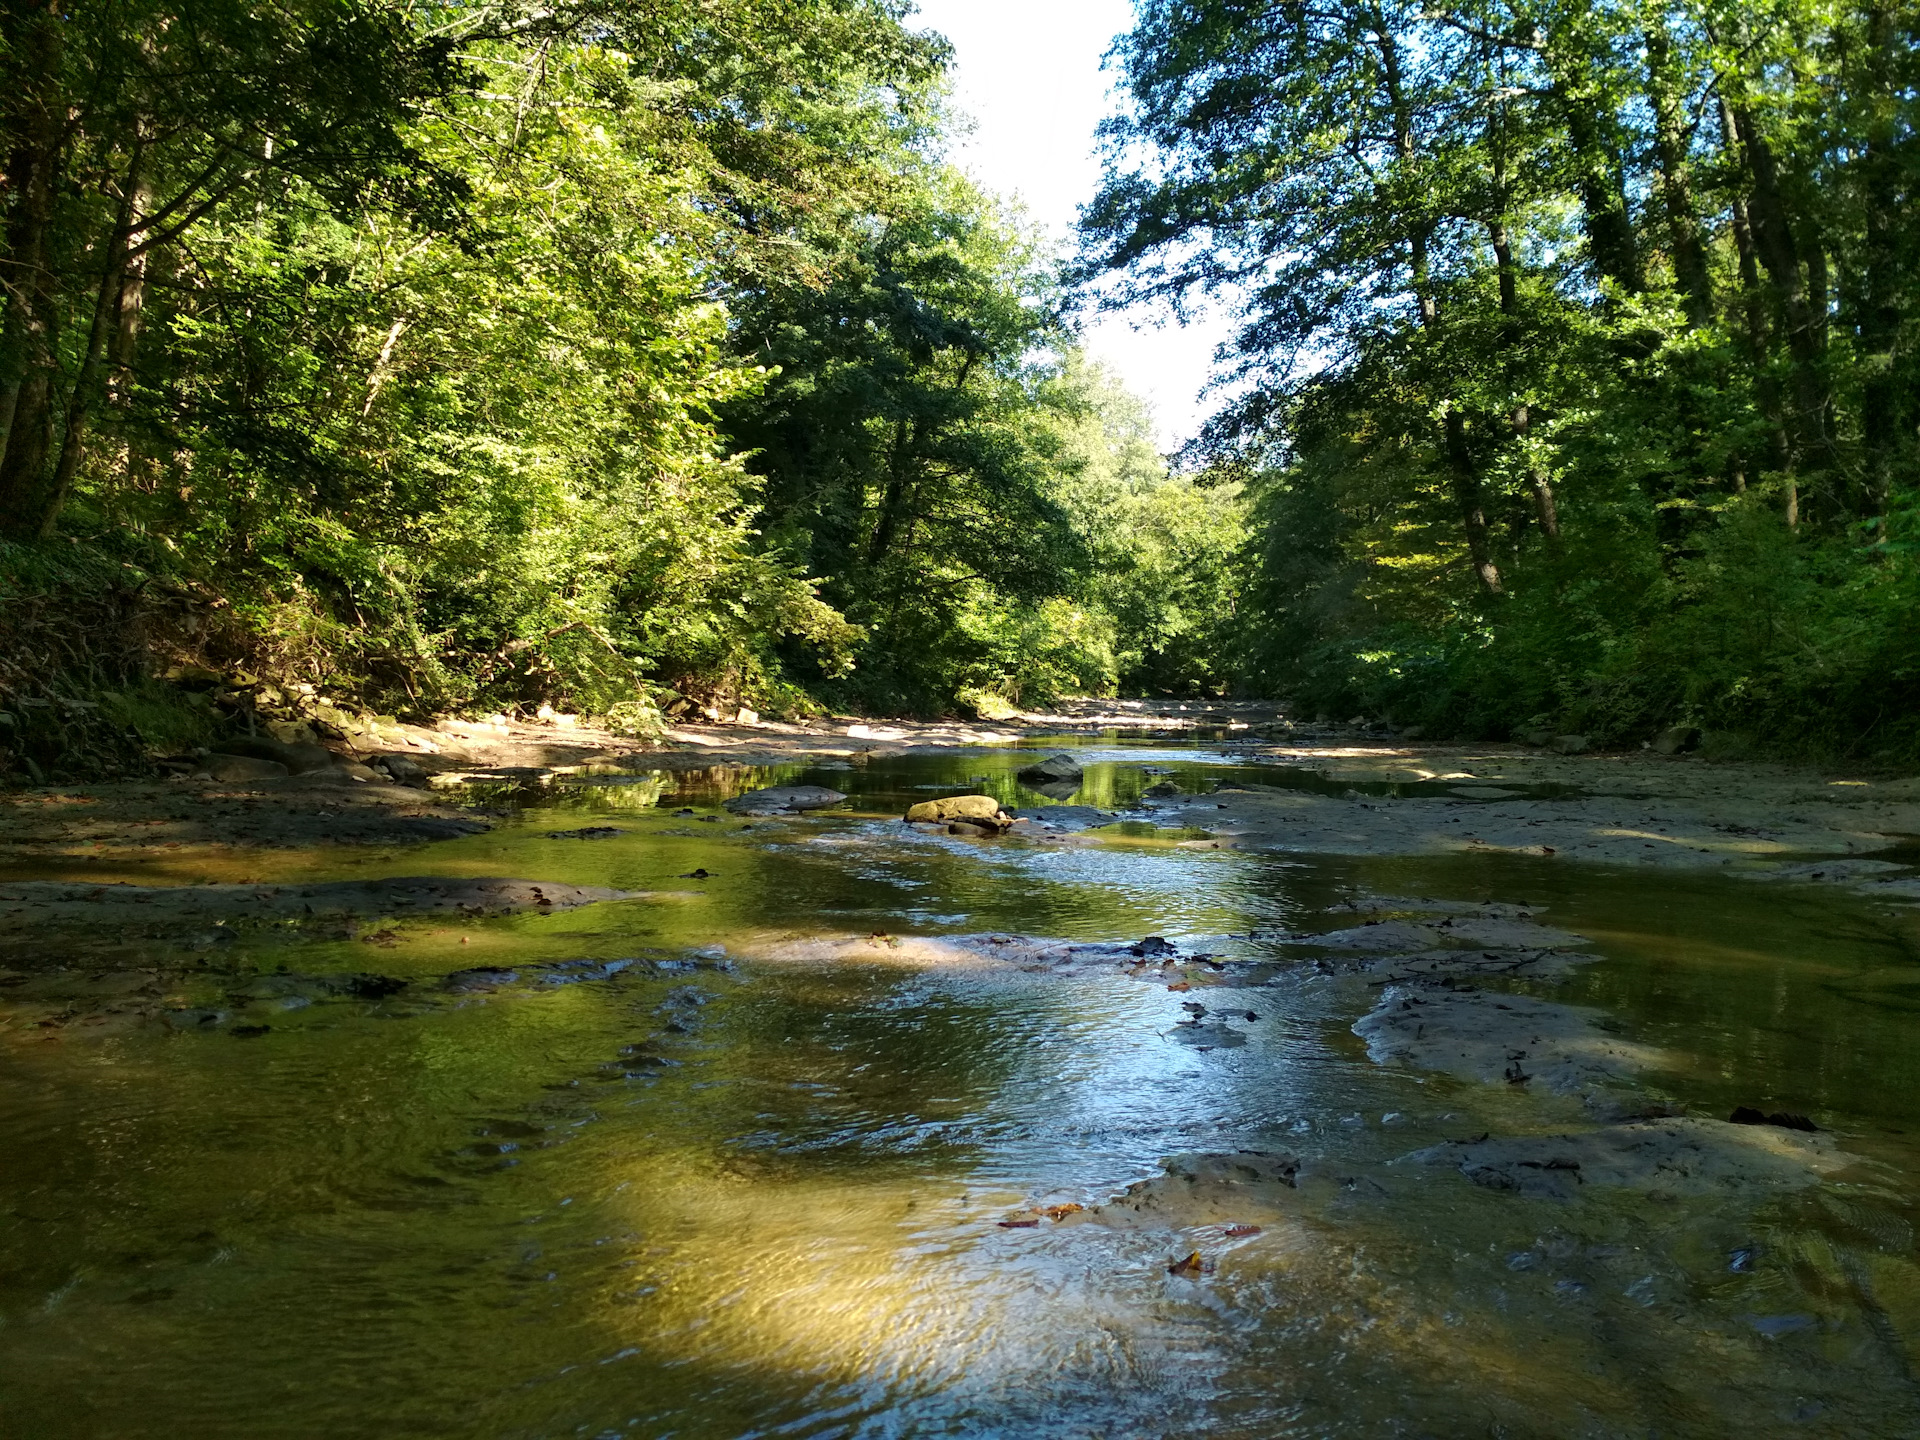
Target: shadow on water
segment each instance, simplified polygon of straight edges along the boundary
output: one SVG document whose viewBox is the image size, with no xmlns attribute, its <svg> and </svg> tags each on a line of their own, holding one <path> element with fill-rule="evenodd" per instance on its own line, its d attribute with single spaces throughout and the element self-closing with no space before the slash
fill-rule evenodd
<svg viewBox="0 0 1920 1440">
<path fill-rule="evenodd" d="M 0 1374 L 9 1431 L 124 1436 L 1128 1436 L 1910 1434 L 1920 1428 L 1909 1370 L 1920 1319 L 1911 1200 L 1920 1098 L 1913 924 L 1832 892 L 1715 877 L 1580 870 L 1517 857 L 1334 859 L 1177 850 L 1144 835 L 1069 846 L 915 834 L 893 819 L 913 799 L 974 786 L 1025 807 L 1041 803 L 1013 778 L 1031 751 L 694 776 L 583 776 L 490 833 L 368 863 L 354 872 L 528 875 L 644 893 L 564 914 L 395 921 L 377 943 L 243 936 L 216 976 L 155 953 L 157 981 L 208 1005 L 235 976 L 376 969 L 410 984 L 386 997 L 286 1008 L 257 1039 L 137 1028 L 96 1039 L 38 1030 L 23 1008 L 0 1033 L 0 1114 L 14 1159 L 0 1174 Z M 1663 1056 L 1643 1093 L 1717 1113 L 1747 1103 L 1810 1112 L 1868 1163 L 1833 1185 L 1759 1197 L 1595 1191 L 1561 1202 L 1497 1192 L 1397 1158 L 1452 1137 L 1588 1126 L 1581 1103 L 1369 1062 L 1349 1027 L 1379 992 L 1314 971 L 1299 935 L 1352 924 L 1351 904 L 1381 895 L 1530 903 L 1602 954 L 1563 981 L 1509 987 L 1601 1008 L 1611 1029 Z M 1175 1210 L 1152 1223 L 1000 1223 L 1037 1205 L 1101 1205 L 1181 1152 L 1249 1149 L 1319 1156 L 1318 1179 L 1281 1192 L 1245 1241 Z M 995 932 L 1101 942 L 1157 934 L 1277 977 L 1251 989 L 1172 991 L 1125 975 L 896 960 L 888 938 Z M 1093 746 L 1078 803 L 1121 810 L 1157 779 L 1263 781 L 1163 745 L 1126 760 Z M 717 802 L 759 783 L 825 783 L 853 797 L 842 812 L 742 821 Z M 1201 1051 L 1170 1038 L 1191 1003 L 1253 1012 L 1238 1048 Z M 782 937 L 868 937 L 845 960 L 765 961 Z M 643 961 L 606 978 L 545 986 L 541 966 L 593 956 Z M 495 990 L 446 989 L 441 976 L 485 966 L 523 977 Z M 1218 1264 L 1199 1280 L 1167 1273 L 1190 1247 Z M 569 840 L 587 815 L 614 835 Z"/>
</svg>

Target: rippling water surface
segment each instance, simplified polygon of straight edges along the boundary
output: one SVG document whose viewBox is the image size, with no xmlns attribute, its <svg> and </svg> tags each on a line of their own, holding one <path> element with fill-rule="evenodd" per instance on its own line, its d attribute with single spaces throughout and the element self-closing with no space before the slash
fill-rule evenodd
<svg viewBox="0 0 1920 1440">
<path fill-rule="evenodd" d="M 1920 1285 L 1914 1250 L 1920 1003 L 1913 924 L 1840 894 L 1729 877 L 1609 872 L 1512 857 L 1398 860 L 1243 854 L 1137 825 L 1069 845 L 914 834 L 894 819 L 911 800 L 973 787 L 1031 806 L 1012 752 L 737 775 L 724 784 L 825 783 L 853 795 L 849 807 L 805 818 L 744 821 L 719 809 L 721 780 L 607 774 L 517 796 L 493 833 L 408 852 L 262 857 L 277 879 L 503 874 L 647 893 L 569 912 L 486 919 L 420 917 L 334 941 L 247 935 L 181 994 L 232 992 L 235 976 L 373 971 L 411 983 L 393 995 L 273 1008 L 269 1034 L 178 1034 L 152 1024 L 101 1037 L 0 1030 L 0 1433 L 25 1437 L 762 1436 L 1919 1435 Z M 1373 896 L 1529 903 L 1602 954 L 1564 979 L 1509 987 L 1603 1009 L 1609 1029 L 1662 1055 L 1639 1092 L 1710 1115 L 1750 1102 L 1814 1115 L 1860 1163 L 1819 1185 L 1758 1196 L 1589 1188 L 1563 1201 L 1488 1189 L 1449 1169 L 1389 1162 L 1442 1140 L 1588 1125 L 1578 1101 L 1373 1062 L 1349 1027 L 1379 999 L 1376 982 L 1314 969 L 1311 948 L 1275 937 L 1352 925 L 1341 908 Z M 1307 1156 L 1324 1179 L 1242 1236 L 1226 1213 L 1165 1211 L 1082 1223 L 1173 1155 L 1244 1150 Z M 1217 746 L 1086 747 L 1089 776 L 1072 802 L 1120 811 L 1164 775 L 1326 788 L 1318 777 L 1251 767 Z M 911 941 L 996 934 L 1096 943 L 1162 935 L 1199 960 L 1164 970 L 935 962 Z M 1238 1046 L 1181 1044 L 1182 1005 L 1235 1006 Z M 478 966 L 517 970 L 521 984 L 448 990 L 441 977 Z M 1090 1207 L 1064 1222 L 1000 1223 L 1065 1203 Z M 547 838 L 589 824 L 622 829 L 606 840 Z M 635 963 L 588 972 L 536 968 L 580 959 Z M 1196 1249 L 1210 1272 L 1169 1273 Z"/>
</svg>

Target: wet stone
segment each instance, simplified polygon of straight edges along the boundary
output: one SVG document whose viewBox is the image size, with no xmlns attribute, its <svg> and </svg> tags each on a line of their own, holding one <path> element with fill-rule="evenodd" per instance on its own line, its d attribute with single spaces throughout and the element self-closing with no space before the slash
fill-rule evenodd
<svg viewBox="0 0 1920 1440">
<path fill-rule="evenodd" d="M 724 802 L 724 809 L 738 815 L 756 815 L 824 809 L 844 803 L 848 797 L 843 793 L 819 786 L 779 786 L 766 788 L 731 798 Z"/>
</svg>

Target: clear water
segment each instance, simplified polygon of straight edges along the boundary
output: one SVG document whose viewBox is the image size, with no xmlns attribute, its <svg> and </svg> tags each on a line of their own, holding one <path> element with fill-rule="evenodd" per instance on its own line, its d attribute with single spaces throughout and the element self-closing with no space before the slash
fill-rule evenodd
<svg viewBox="0 0 1920 1440">
<path fill-rule="evenodd" d="M 171 950 L 149 957 L 183 1004 L 215 998 L 252 973 L 374 971 L 413 982 L 395 996 L 274 1010 L 267 1035 L 36 1027 L 24 1002 L 1 1000 L 0 1434 L 39 1437 L 743 1436 L 1656 1436 L 1920 1434 L 1920 1276 L 1913 1251 L 1920 1115 L 1920 978 L 1914 922 L 1834 892 L 1733 878 L 1614 873 L 1499 856 L 1421 860 L 1285 857 L 1185 848 L 1141 826 L 1072 846 L 917 835 L 893 819 L 912 800 L 969 786 L 1034 805 L 1011 775 L 1030 752 L 741 774 L 603 775 L 493 798 L 513 811 L 492 833 L 419 850 L 193 860 L 205 878 L 509 875 L 648 892 L 571 912 L 479 920 L 420 916 L 332 942 L 250 932 L 213 966 Z M 1438 1139 L 1583 1125 L 1577 1104 L 1371 1063 L 1349 1027 L 1374 1001 L 1365 982 L 1309 974 L 1272 932 L 1334 928 L 1359 894 L 1530 902 L 1595 942 L 1604 959 L 1534 993 L 1604 1007 L 1616 1029 L 1667 1054 L 1646 1093 L 1715 1114 L 1747 1102 L 1814 1114 L 1863 1164 L 1816 1188 L 1769 1197 L 1663 1197 L 1593 1189 L 1566 1203 L 1480 1190 L 1452 1172 L 1385 1163 Z M 1163 934 L 1189 950 L 1271 962 L 1272 983 L 1230 993 L 1260 1013 L 1243 1048 L 1200 1051 L 1170 1038 L 1191 993 L 1127 976 L 922 963 L 907 938 L 997 932 L 1096 942 Z M 1353 1171 L 1240 1239 L 1209 1223 L 1000 1225 L 1032 1205 L 1106 1202 L 1178 1152 L 1288 1149 Z M 1208 744 L 1094 746 L 1078 803 L 1121 809 L 1159 778 L 1310 785 Z M 641 961 L 605 979 L 459 995 L 436 988 L 450 971 L 587 959 Z M 717 808 L 738 787 L 825 783 L 854 797 L 843 812 L 747 823 Z M 76 879 L 153 878 L 106 858 L 68 867 Z M 828 959 L 778 959 L 819 937 L 856 937 Z M 1191 1279 L 1166 1267 L 1197 1248 L 1216 1268 Z M 590 823 L 624 828 L 611 840 L 545 838 Z"/>
</svg>

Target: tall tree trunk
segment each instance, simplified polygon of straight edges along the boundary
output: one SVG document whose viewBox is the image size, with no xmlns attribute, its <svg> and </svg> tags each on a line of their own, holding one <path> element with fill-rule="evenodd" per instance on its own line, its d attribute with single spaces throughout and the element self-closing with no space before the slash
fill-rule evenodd
<svg viewBox="0 0 1920 1440">
<path fill-rule="evenodd" d="M 905 503 L 910 479 L 913 427 L 906 419 L 897 422 L 890 461 L 888 482 L 882 496 L 868 552 L 867 563 L 869 568 L 877 567 L 891 550 Z"/>
<path fill-rule="evenodd" d="M 1802 247 L 1797 239 L 1776 158 L 1750 110 L 1738 106 L 1731 112 L 1740 140 L 1751 185 L 1748 208 L 1758 260 L 1766 270 L 1780 308 L 1792 368 L 1794 411 L 1788 431 L 1798 457 L 1811 457 L 1821 464 L 1831 460 L 1830 402 L 1821 373 L 1822 343 L 1825 331 L 1824 292 L 1818 312 L 1803 264 Z M 1825 272 L 1823 255 L 1813 271 L 1824 282 Z"/>
<path fill-rule="evenodd" d="M 1794 449 L 1784 421 L 1785 405 L 1778 386 L 1769 372 L 1769 339 L 1765 297 L 1751 218 L 1746 201 L 1736 193 L 1731 199 L 1731 229 L 1734 237 L 1742 289 L 1742 306 L 1749 357 L 1755 378 L 1755 389 L 1769 426 L 1769 468 L 1786 477 L 1785 519 L 1790 530 L 1798 525 L 1798 501 Z M 1718 102 L 1724 148 L 1736 164 L 1740 164 L 1740 130 L 1724 98 Z M 1737 492 L 1746 490 L 1745 470 L 1736 467 L 1732 482 Z"/>
<path fill-rule="evenodd" d="M 1655 149 L 1659 170 L 1661 194 L 1676 277 L 1684 297 L 1690 327 L 1698 329 L 1712 322 L 1714 307 L 1711 274 L 1691 191 L 1688 159 L 1689 137 L 1684 115 L 1684 87 L 1673 66 L 1670 38 L 1663 23 L 1650 29 L 1645 37 L 1650 98 L 1655 119 Z"/>
<path fill-rule="evenodd" d="M 1901 437 L 1908 432 L 1909 400 L 1893 369 L 1899 325 L 1900 177 L 1896 151 L 1898 107 L 1891 89 L 1896 40 L 1892 12 L 1886 4 L 1874 4 L 1867 11 L 1865 101 L 1869 108 L 1865 150 L 1860 162 L 1864 212 L 1863 292 L 1857 321 L 1864 374 L 1861 421 L 1866 453 L 1864 512 L 1884 519 L 1889 507 L 1895 463 Z"/>
<path fill-rule="evenodd" d="M 1444 419 L 1444 437 L 1453 495 L 1462 519 L 1470 561 L 1484 594 L 1496 596 L 1504 593 L 1501 575 L 1492 558 L 1489 528 L 1486 519 L 1480 478 L 1466 433 L 1464 418 L 1456 407 L 1450 406 Z"/>
<path fill-rule="evenodd" d="M 55 92 L 60 74 L 62 21 L 57 3 L 29 15 L 21 27 L 18 75 L 33 87 L 19 102 L 6 162 L 10 199 L 6 228 L 5 318 L 0 327 L 0 534 L 24 539 L 38 533 L 52 431 L 52 386 L 57 367 L 57 281 L 50 264 L 50 246 L 62 143 L 63 109 Z"/>
<path fill-rule="evenodd" d="M 154 251 L 143 249 L 121 264 L 119 289 L 114 308 L 114 318 L 109 356 L 111 371 L 109 394 L 117 405 L 130 403 L 141 338 L 144 330 L 144 309 L 148 274 L 155 257 Z M 152 191 L 145 183 L 138 183 L 134 189 L 133 215 L 135 224 L 152 203 Z"/>
<path fill-rule="evenodd" d="M 1609 143 L 1591 100 L 1574 93 L 1567 77 L 1556 77 L 1552 90 L 1566 126 L 1573 157 L 1575 185 L 1582 205 L 1583 226 L 1595 270 L 1628 294 L 1637 294 L 1645 288 L 1639 251 L 1626 196 L 1623 163 L 1616 147 Z"/>
<path fill-rule="evenodd" d="M 1505 323 L 1507 343 L 1510 349 L 1518 340 L 1517 277 L 1508 229 L 1502 220 L 1488 222 L 1489 241 L 1496 258 L 1500 304 Z M 1530 454 L 1527 458 L 1527 472 L 1537 518 L 1543 534 L 1550 543 L 1558 544 L 1560 533 L 1556 502 L 1549 477 Z M 1531 419 L 1530 406 L 1523 401 L 1515 405 L 1509 415 L 1509 426 L 1516 441 L 1524 446 L 1530 433 Z"/>
<path fill-rule="evenodd" d="M 1492 596 L 1503 593 L 1499 573 L 1492 559 L 1479 475 L 1465 437 L 1464 422 L 1457 405 L 1448 402 L 1442 437 L 1454 494 L 1466 536 L 1470 559 L 1483 590 Z M 1376 6 L 1368 12 L 1381 54 L 1383 78 L 1393 119 L 1396 154 L 1403 163 L 1415 158 L 1412 113 L 1404 91 L 1398 37 Z M 1437 338 L 1442 321 L 1429 273 L 1430 224 L 1422 219 L 1407 238 L 1410 279 L 1422 329 Z"/>
<path fill-rule="evenodd" d="M 144 150 L 136 145 L 123 186 L 123 198 L 118 218 L 105 248 L 104 268 L 98 285 L 86 349 L 70 395 L 63 438 L 53 475 L 41 501 L 36 536 L 44 539 L 53 532 L 71 489 L 85 452 L 85 442 L 108 356 L 125 280 L 129 240 L 137 222 L 139 199 L 146 193 L 142 182 Z"/>
</svg>

